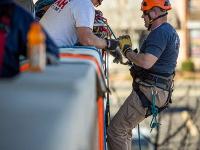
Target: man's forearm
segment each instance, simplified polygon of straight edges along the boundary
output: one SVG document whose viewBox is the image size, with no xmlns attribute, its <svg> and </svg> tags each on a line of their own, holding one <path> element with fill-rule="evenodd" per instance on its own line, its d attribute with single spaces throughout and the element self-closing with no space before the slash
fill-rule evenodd
<svg viewBox="0 0 200 150">
<path fill-rule="evenodd" d="M 142 56 L 138 56 L 140 55 L 134 52 L 127 52 L 126 55 L 127 59 L 134 63 L 135 64 L 139 66 L 141 66 L 141 61 L 140 63 L 141 59 L 137 59 Z"/>
<path fill-rule="evenodd" d="M 104 39 L 102 39 L 93 34 L 92 30 L 90 28 L 84 27 L 80 27 L 78 28 L 77 29 L 78 39 L 81 44 L 87 46 L 94 46 L 100 49 L 102 49 L 106 47 L 107 45 L 106 40 Z"/>
<path fill-rule="evenodd" d="M 92 35 L 91 37 L 92 43 L 90 44 L 92 44 L 96 47 L 100 49 L 102 49 L 106 48 L 107 44 L 105 39 L 102 39 L 96 36 L 97 35 Z"/>
<path fill-rule="evenodd" d="M 126 53 L 126 56 L 128 59 L 129 60 L 138 66 L 143 67 L 141 68 L 148 69 L 152 67 L 152 66 L 155 62 L 151 60 L 151 57 L 150 59 L 148 54 L 140 53 L 138 54 L 132 51 L 130 51 Z"/>
</svg>

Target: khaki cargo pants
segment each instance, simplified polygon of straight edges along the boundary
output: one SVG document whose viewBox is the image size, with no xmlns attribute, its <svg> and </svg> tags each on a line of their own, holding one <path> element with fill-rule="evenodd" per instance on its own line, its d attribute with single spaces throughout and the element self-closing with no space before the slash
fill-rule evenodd
<svg viewBox="0 0 200 150">
<path fill-rule="evenodd" d="M 133 90 L 114 117 L 111 121 L 107 131 L 108 137 L 108 144 L 109 150 L 131 150 L 132 129 L 137 126 L 140 122 L 144 120 L 147 109 L 143 107 L 141 102 L 138 96 L 134 90 Z M 168 94 L 168 92 L 158 88 L 155 88 L 157 92 L 156 99 L 156 104 L 159 108 L 160 107 L 164 106 L 167 100 Z M 151 87 L 148 87 L 141 85 L 139 87 L 141 91 L 145 94 L 145 95 L 150 101 L 152 98 L 152 91 Z"/>
</svg>

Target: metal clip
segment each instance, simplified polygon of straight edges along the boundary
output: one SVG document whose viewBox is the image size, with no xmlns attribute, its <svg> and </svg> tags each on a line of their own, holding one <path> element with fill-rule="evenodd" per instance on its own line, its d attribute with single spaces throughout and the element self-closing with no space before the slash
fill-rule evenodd
<svg viewBox="0 0 200 150">
<path fill-rule="evenodd" d="M 157 95 L 157 91 L 155 86 L 152 86 L 151 88 L 152 92 L 152 96 L 155 95 L 156 96 Z"/>
</svg>

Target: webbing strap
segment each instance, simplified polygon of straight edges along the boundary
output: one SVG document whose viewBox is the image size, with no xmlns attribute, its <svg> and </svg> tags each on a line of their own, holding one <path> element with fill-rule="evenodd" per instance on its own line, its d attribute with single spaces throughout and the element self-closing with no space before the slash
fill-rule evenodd
<svg viewBox="0 0 200 150">
<path fill-rule="evenodd" d="M 148 16 L 150 21 L 148 28 L 148 32 L 150 30 L 152 25 L 154 21 L 158 19 L 167 15 L 168 13 L 167 11 L 166 13 L 159 16 L 153 19 L 151 17 L 148 12 Z"/>
<path fill-rule="evenodd" d="M 145 106 L 145 108 L 150 106 L 151 104 L 151 103 L 144 94 L 138 87 L 137 89 L 135 89 L 136 92 L 140 99 L 143 106 L 144 108 Z"/>
</svg>

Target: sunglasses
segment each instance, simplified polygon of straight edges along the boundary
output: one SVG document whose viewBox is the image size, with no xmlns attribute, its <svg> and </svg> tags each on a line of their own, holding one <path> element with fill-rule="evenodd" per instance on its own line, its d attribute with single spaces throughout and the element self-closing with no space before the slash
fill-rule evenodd
<svg viewBox="0 0 200 150">
<path fill-rule="evenodd" d="M 152 10 L 153 12 L 152 8 L 151 10 L 145 11 L 143 11 L 143 15 L 148 15 Z"/>
</svg>

